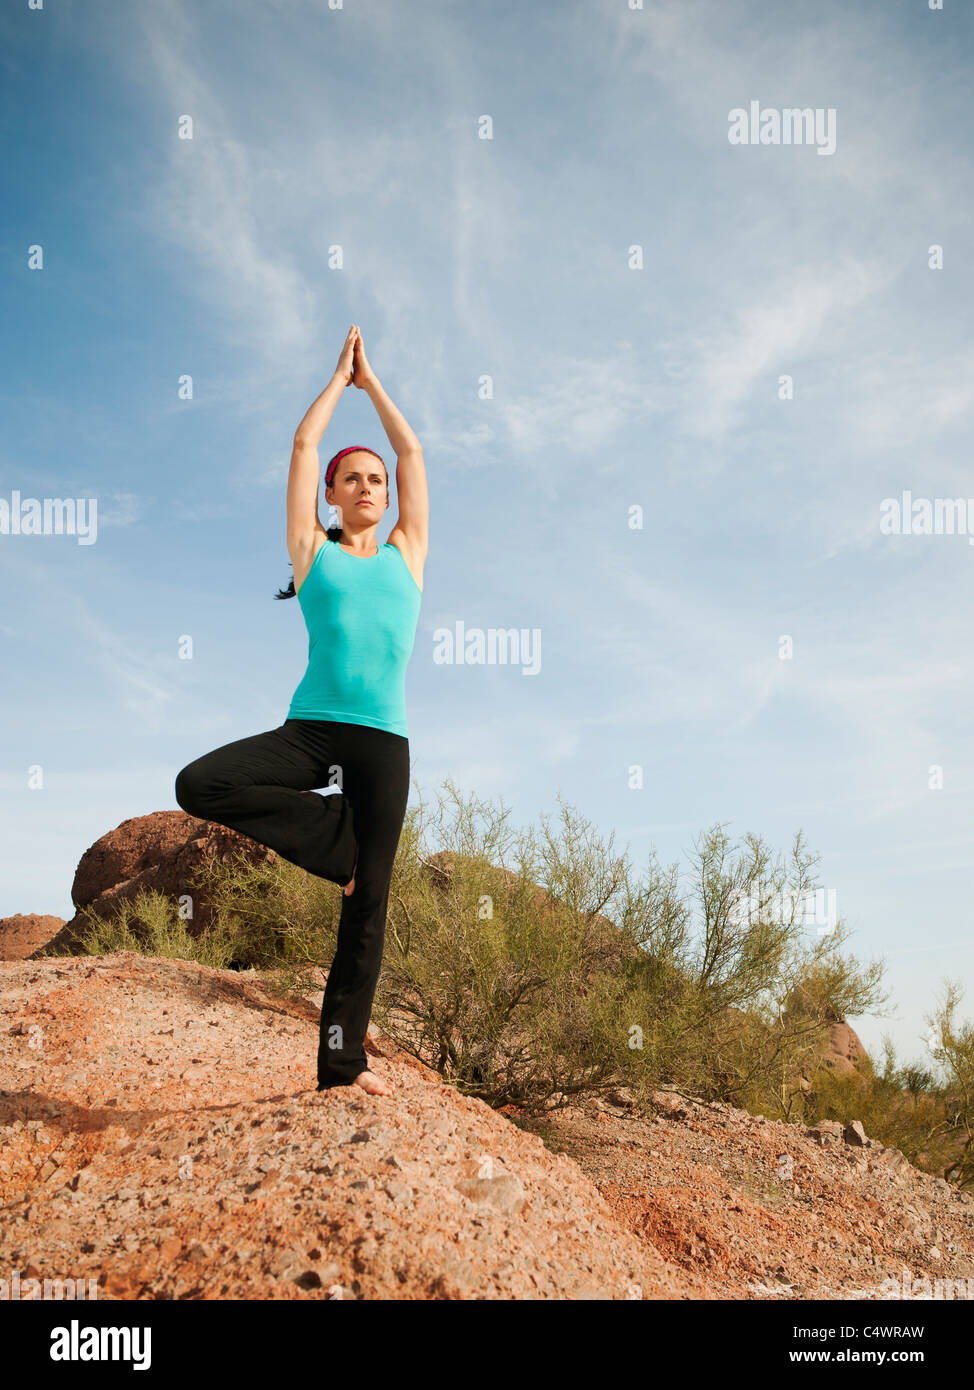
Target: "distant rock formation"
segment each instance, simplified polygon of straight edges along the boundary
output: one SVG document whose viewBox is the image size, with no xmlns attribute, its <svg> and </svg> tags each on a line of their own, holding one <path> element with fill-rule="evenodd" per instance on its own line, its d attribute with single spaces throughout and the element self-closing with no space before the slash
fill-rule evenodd
<svg viewBox="0 0 974 1390">
<path fill-rule="evenodd" d="M 14 961 L 30 958 L 35 952 L 46 947 L 65 925 L 65 919 L 57 915 L 17 914 L 0 920 L 0 960 Z"/>
<path fill-rule="evenodd" d="M 859 1071 L 863 1062 L 868 1060 L 868 1055 L 861 1041 L 850 1025 L 842 1019 L 831 1024 L 829 1048 L 823 1059 L 823 1064 L 841 1075 L 848 1075 Z"/>
</svg>

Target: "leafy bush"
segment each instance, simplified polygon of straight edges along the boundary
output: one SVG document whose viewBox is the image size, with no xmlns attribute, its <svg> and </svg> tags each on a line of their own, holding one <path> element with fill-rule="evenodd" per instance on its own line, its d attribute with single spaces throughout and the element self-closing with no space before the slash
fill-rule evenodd
<svg viewBox="0 0 974 1390">
<path fill-rule="evenodd" d="M 800 1067 L 827 1038 L 829 1016 L 876 1007 L 881 965 L 864 969 L 840 954 L 845 928 L 811 938 L 799 917 L 803 896 L 815 887 L 800 835 L 786 864 L 750 835 L 736 852 L 719 826 L 699 841 L 689 891 L 681 889 L 676 865 L 664 871 L 653 857 L 645 880 L 634 881 L 629 862 L 560 799 L 560 828 L 513 832 L 508 811 L 461 794 L 449 780 L 433 814 L 414 810 L 404 831 L 391 890 L 385 962 L 374 1009 L 377 1022 L 400 1044 L 466 1092 L 493 1104 L 537 1108 L 625 1084 L 644 1100 L 662 1084 L 701 1096 L 740 1101 L 746 1095 L 800 1094 Z M 787 889 L 794 905 L 781 921 L 774 913 Z"/>
<path fill-rule="evenodd" d="M 51 955 L 79 954 L 106 955 L 126 950 L 149 956 L 190 960 L 219 968 L 228 966 L 233 949 L 225 935 L 218 930 L 197 939 L 191 936 L 174 900 L 159 891 L 141 888 L 133 899 L 120 899 L 109 915 L 100 915 L 91 905 L 79 910 L 88 924 L 78 935 L 77 943 L 67 950 L 46 952 Z"/>
</svg>

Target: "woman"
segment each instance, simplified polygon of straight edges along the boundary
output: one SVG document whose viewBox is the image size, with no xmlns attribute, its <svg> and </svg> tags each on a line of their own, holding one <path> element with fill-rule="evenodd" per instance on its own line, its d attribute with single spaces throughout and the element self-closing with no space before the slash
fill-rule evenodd
<svg viewBox="0 0 974 1390">
<path fill-rule="evenodd" d="M 392 1094 L 389 1084 L 368 1069 L 364 1043 L 381 965 L 390 881 L 408 799 L 410 764 L 405 705 L 405 673 L 415 640 L 428 542 L 428 495 L 421 444 L 368 365 L 359 328 L 351 325 L 334 376 L 306 413 L 295 434 L 287 489 L 287 545 L 293 569 L 291 585 L 276 598 L 299 597 L 309 636 L 308 665 L 281 727 L 227 744 L 183 767 L 175 780 L 176 801 L 188 813 L 237 829 L 309 871 L 344 887 L 336 951 L 323 996 L 317 1066 L 318 1090 L 355 1083 L 372 1094 Z M 384 546 L 377 542 L 377 526 L 389 504 L 388 475 L 380 455 L 354 445 L 333 455 L 326 470 L 326 500 L 339 511 L 339 526 L 326 532 L 318 518 L 319 445 L 341 392 L 351 382 L 370 396 L 397 458 L 398 519 Z M 340 790 L 324 797 L 311 789 L 333 785 Z"/>
</svg>

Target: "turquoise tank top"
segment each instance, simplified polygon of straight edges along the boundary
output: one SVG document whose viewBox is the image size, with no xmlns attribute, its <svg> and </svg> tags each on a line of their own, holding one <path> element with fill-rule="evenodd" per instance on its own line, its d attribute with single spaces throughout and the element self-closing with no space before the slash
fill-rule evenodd
<svg viewBox="0 0 974 1390">
<path fill-rule="evenodd" d="M 414 644 L 422 593 L 398 548 L 387 541 L 373 557 L 351 556 L 337 541 L 326 539 L 317 551 L 308 574 L 297 592 L 309 636 L 308 667 L 292 698 L 287 718 L 327 720 L 368 725 L 408 738 L 405 699 L 405 674 Z"/>
</svg>

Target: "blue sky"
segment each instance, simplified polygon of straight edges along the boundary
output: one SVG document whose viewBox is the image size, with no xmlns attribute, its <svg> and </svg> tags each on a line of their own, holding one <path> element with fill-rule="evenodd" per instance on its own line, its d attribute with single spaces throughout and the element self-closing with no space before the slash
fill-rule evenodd
<svg viewBox="0 0 974 1390">
<path fill-rule="evenodd" d="M 644 867 L 651 850 L 686 867 L 695 836 L 716 820 L 784 851 L 802 828 L 862 960 L 885 957 L 896 1017 L 852 1020 L 870 1049 L 889 1031 L 903 1056 L 923 1056 L 924 1021 L 946 977 L 965 986 L 964 1016 L 974 1013 L 970 881 L 974 842 L 970 544 L 964 535 L 882 535 L 882 499 L 969 497 L 972 420 L 970 70 L 974 24 L 965 6 L 828 1 L 802 9 L 731 0 L 501 4 L 207 0 L 206 4 L 89 2 L 6 9 L 0 19 L 0 105 L 4 142 L 1 498 L 97 497 L 97 543 L 66 535 L 0 535 L 4 669 L 0 747 L 0 911 L 70 914 L 73 870 L 88 845 L 127 818 L 174 807 L 174 773 L 205 750 L 281 724 L 307 659 L 300 606 L 271 599 L 290 574 L 284 534 L 286 476 L 293 429 L 332 373 L 349 322 L 360 323 L 372 366 L 423 442 L 431 492 L 431 542 L 407 698 L 414 786 L 428 799 L 445 777 L 533 823 L 563 796 Z M 836 148 L 729 143 L 728 113 L 749 105 L 835 109 Z M 434 662 L 437 630 L 456 625 L 539 633 L 542 669 Z M 320 453 L 357 441 L 391 453 L 365 393 L 345 391 Z M 928 268 L 930 246 L 944 247 L 943 269 Z M 44 269 L 28 270 L 28 248 L 39 245 Z"/>
</svg>

